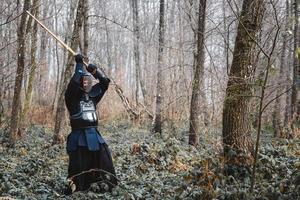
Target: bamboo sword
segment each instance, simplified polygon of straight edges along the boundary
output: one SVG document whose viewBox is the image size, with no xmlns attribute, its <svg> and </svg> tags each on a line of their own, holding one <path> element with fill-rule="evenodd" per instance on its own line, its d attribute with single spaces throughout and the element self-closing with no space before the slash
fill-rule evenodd
<svg viewBox="0 0 300 200">
<path fill-rule="evenodd" d="M 28 15 L 32 17 L 38 24 L 40 24 L 42 28 L 43 28 L 51 35 L 65 48 L 74 56 L 76 55 L 76 52 L 72 49 L 66 44 L 58 37 L 50 30 L 41 22 L 34 16 L 28 11 L 26 11 Z M 84 65 L 87 67 L 89 65 L 85 62 L 84 61 Z"/>
</svg>

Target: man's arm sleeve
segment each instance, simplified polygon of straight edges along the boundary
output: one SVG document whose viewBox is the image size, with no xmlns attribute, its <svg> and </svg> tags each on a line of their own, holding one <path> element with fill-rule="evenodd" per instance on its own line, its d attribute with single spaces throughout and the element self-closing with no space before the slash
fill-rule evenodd
<svg viewBox="0 0 300 200">
<path fill-rule="evenodd" d="M 110 81 L 110 79 L 105 76 L 100 70 L 101 69 L 97 69 L 95 73 L 96 74 L 93 74 L 94 77 L 99 80 L 99 82 L 101 85 L 101 89 L 104 91 L 106 91 L 108 88 Z"/>
<path fill-rule="evenodd" d="M 83 63 L 76 63 L 75 70 L 75 71 L 71 79 L 71 81 L 73 81 L 79 84 L 80 84 L 80 80 L 84 72 L 84 68 Z"/>
<path fill-rule="evenodd" d="M 80 80 L 83 73 L 83 64 L 81 63 L 77 63 L 75 67 L 75 71 L 69 83 L 68 84 L 65 94 L 65 100 L 67 105 L 70 104 L 70 101 L 75 99 L 80 98 L 83 92 L 80 88 Z"/>
<path fill-rule="evenodd" d="M 110 79 L 105 76 L 99 69 L 97 69 L 95 74 L 93 74 L 94 77 L 99 80 L 99 81 L 100 82 L 93 86 L 92 93 L 95 94 L 91 96 L 94 96 L 95 103 L 97 104 L 101 99 L 107 90 L 109 86 L 110 80 Z"/>
</svg>

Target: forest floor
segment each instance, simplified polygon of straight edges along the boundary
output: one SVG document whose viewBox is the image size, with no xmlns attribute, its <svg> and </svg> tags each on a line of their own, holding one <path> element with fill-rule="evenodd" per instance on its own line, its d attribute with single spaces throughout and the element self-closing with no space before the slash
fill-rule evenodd
<svg viewBox="0 0 300 200">
<path fill-rule="evenodd" d="M 250 169 L 246 167 L 235 168 L 231 169 L 233 175 L 223 176 L 224 168 L 220 154 L 222 151 L 220 130 L 210 130 L 208 134 L 202 135 L 200 145 L 196 148 L 187 145 L 187 138 L 185 128 L 179 128 L 174 132 L 164 133 L 162 138 L 158 135 L 152 135 L 149 131 L 132 127 L 126 123 L 117 122 L 106 125 L 100 129 L 111 149 L 116 170 L 120 183 L 111 193 L 100 194 L 98 185 L 94 183 L 88 191 L 82 192 L 77 192 L 70 196 L 63 196 L 63 190 L 66 185 L 68 158 L 66 153 L 65 146 L 51 145 L 52 139 L 52 131 L 40 126 L 32 126 L 22 140 L 17 142 L 14 148 L 8 148 L 5 144 L 6 129 L 0 130 L 0 197 L 11 197 L 17 199 L 221 199 L 225 200 L 244 199 L 261 199 L 268 200 L 285 199 L 292 200 L 300 199 L 300 141 L 270 139 L 271 135 L 264 131 L 258 165 L 256 185 L 253 194 L 249 194 L 250 182 Z"/>
</svg>

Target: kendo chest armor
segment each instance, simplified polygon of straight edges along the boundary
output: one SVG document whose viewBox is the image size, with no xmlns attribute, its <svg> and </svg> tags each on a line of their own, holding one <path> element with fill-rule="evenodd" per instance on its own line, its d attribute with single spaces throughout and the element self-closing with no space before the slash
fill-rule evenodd
<svg viewBox="0 0 300 200">
<path fill-rule="evenodd" d="M 96 110 L 94 105 L 92 101 L 90 100 L 88 101 L 80 101 L 80 108 L 79 112 L 70 116 L 70 122 L 72 129 L 81 129 L 86 128 L 97 127 L 98 123 L 98 120 Z"/>
</svg>

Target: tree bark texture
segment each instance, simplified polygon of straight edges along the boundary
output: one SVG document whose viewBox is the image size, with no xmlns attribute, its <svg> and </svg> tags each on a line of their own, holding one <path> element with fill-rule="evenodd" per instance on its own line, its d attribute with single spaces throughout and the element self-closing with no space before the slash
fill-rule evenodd
<svg viewBox="0 0 300 200">
<path fill-rule="evenodd" d="M 25 35 L 26 21 L 27 15 L 25 11 L 29 9 L 30 4 L 30 0 L 24 0 L 23 11 L 23 13 L 20 20 L 17 32 L 18 41 L 17 58 L 17 69 L 14 88 L 14 93 L 12 107 L 10 126 L 10 130 L 9 134 L 10 142 L 15 142 L 18 136 L 19 116 L 20 107 L 21 103 L 21 92 L 25 62 L 25 53 L 26 49 L 25 42 Z"/>
<path fill-rule="evenodd" d="M 25 96 L 25 100 L 23 109 L 21 117 L 20 128 L 21 129 L 23 130 L 27 125 L 28 123 L 28 119 L 27 115 L 30 108 L 31 101 L 32 97 L 33 89 L 33 84 L 35 77 L 35 73 L 37 65 L 36 59 L 37 43 L 37 24 L 38 23 L 34 22 L 32 30 L 31 41 L 31 66 L 29 76 L 28 84 Z M 34 0 L 33 3 L 32 13 L 38 18 L 39 18 L 39 0 Z"/>
<path fill-rule="evenodd" d="M 192 95 L 190 107 L 189 140 L 189 144 L 196 146 L 198 143 L 198 139 L 200 132 L 201 127 L 201 123 L 204 112 L 203 113 L 204 108 L 200 106 L 207 100 L 202 97 L 205 96 L 204 89 L 204 63 L 205 59 L 204 42 L 205 27 L 206 5 L 206 0 L 200 0 L 199 5 L 198 30 L 197 28 L 197 48 L 196 61 L 194 67 L 194 75 L 192 85 Z"/>
<path fill-rule="evenodd" d="M 146 93 L 145 84 L 142 75 L 142 71 L 140 63 L 140 26 L 139 19 L 138 4 L 138 0 L 132 0 L 133 21 L 134 33 L 134 59 L 135 65 L 136 85 L 136 89 L 135 94 L 136 102 L 136 106 L 138 106 L 139 102 L 139 89 L 141 89 L 142 96 L 145 103 L 145 97 Z"/>
<path fill-rule="evenodd" d="M 291 92 L 290 88 L 292 84 L 292 80 L 290 76 L 293 66 L 293 58 L 294 54 L 293 49 L 292 49 L 288 51 L 288 56 L 287 60 L 288 60 L 286 72 L 285 82 L 287 83 L 285 89 L 287 91 L 285 99 L 285 108 L 284 123 L 284 127 L 289 127 L 289 125 L 291 118 Z M 293 46 L 293 39 L 291 36 L 288 41 L 288 45 L 291 46 Z"/>
<path fill-rule="evenodd" d="M 141 78 L 140 75 L 140 60 L 139 47 L 140 37 L 139 24 L 138 5 L 138 0 L 132 0 L 131 3 L 132 11 L 133 15 L 133 19 L 134 37 L 134 54 L 135 72 L 135 94 L 136 106 L 138 106 L 139 100 L 139 79 Z"/>
<path fill-rule="evenodd" d="M 55 43 L 55 49 L 53 49 L 53 54 L 57 55 L 56 56 L 56 60 L 57 64 L 56 68 L 57 68 L 56 80 L 55 87 L 55 91 L 53 100 L 51 109 L 52 113 L 53 116 L 55 108 L 55 104 L 56 104 L 59 92 L 60 80 L 60 75 L 62 70 L 61 69 L 60 63 L 59 48 L 57 40 Z M 58 32 L 58 16 L 55 16 L 54 21 L 55 19 L 55 32 Z M 54 0 L 54 10 L 56 14 L 57 10 L 56 0 Z"/>
<path fill-rule="evenodd" d="M 164 43 L 165 41 L 164 37 L 165 33 L 165 27 L 164 23 L 165 23 L 164 15 L 164 10 L 165 4 L 164 0 L 160 0 L 159 23 L 159 46 L 158 57 L 157 74 L 156 89 L 155 110 L 154 114 L 155 112 L 153 123 L 153 132 L 156 133 L 162 133 L 162 118 L 161 114 L 162 110 L 162 104 L 163 98 L 162 94 L 163 90 L 162 69 L 163 61 Z"/>
<path fill-rule="evenodd" d="M 284 137 L 283 132 L 283 121 L 281 101 L 282 97 L 280 96 L 283 91 L 284 87 L 282 85 L 285 75 L 285 69 L 286 65 L 288 67 L 286 60 L 287 38 L 288 31 L 289 27 L 288 28 L 289 14 L 289 0 L 286 0 L 286 10 L 285 23 L 285 27 L 282 40 L 283 40 L 281 54 L 280 61 L 280 65 L 278 81 L 278 85 L 276 93 L 276 97 L 274 109 L 273 118 L 273 124 L 275 131 L 274 136 L 276 137 L 280 137 L 278 136 Z"/>
<path fill-rule="evenodd" d="M 254 59 L 257 35 L 259 32 L 261 27 L 264 10 L 264 5 L 263 0 L 244 0 L 243 2 L 241 14 L 239 18 L 238 30 L 235 42 L 232 65 L 230 70 L 223 110 L 223 127 L 222 131 L 223 137 L 224 152 L 226 156 L 229 149 L 241 150 L 250 153 L 253 149 L 253 142 L 251 138 L 250 125 L 251 123 L 249 118 L 250 110 L 250 100 L 252 95 L 251 78 L 254 74 Z"/>
<path fill-rule="evenodd" d="M 39 95 L 39 100 L 41 105 L 42 104 L 42 100 L 44 96 L 44 92 L 46 89 L 47 81 L 46 83 L 46 78 L 48 69 L 47 58 L 47 47 L 49 47 L 48 41 L 47 39 L 47 35 L 46 31 L 42 30 L 41 31 L 40 36 L 41 39 L 39 56 L 40 63 L 39 61 L 38 76 L 38 82 L 40 83 L 39 87 L 37 87 Z M 41 16 L 44 20 L 45 19 L 50 11 L 48 10 L 51 9 L 47 6 L 46 6 L 40 11 L 42 12 Z"/>
<path fill-rule="evenodd" d="M 294 26 L 294 48 L 293 69 L 293 83 L 292 87 L 291 106 L 291 115 L 290 113 L 291 119 L 291 123 L 290 121 L 291 128 L 293 133 L 289 136 L 292 137 L 299 128 L 299 116 L 300 110 L 299 105 L 300 107 L 299 88 L 300 69 L 299 64 L 300 60 L 299 57 L 300 55 L 298 51 L 299 45 L 299 13 L 298 15 L 299 9 L 299 2 L 300 1 L 296 0 L 294 2 L 294 21 L 295 19 Z"/>
<path fill-rule="evenodd" d="M 88 54 L 88 50 L 89 42 L 88 44 L 89 38 L 89 23 L 88 18 L 89 4 L 88 0 L 85 0 L 83 11 L 84 18 L 83 21 L 84 19 L 83 34 L 83 55 L 87 56 Z"/>
</svg>

